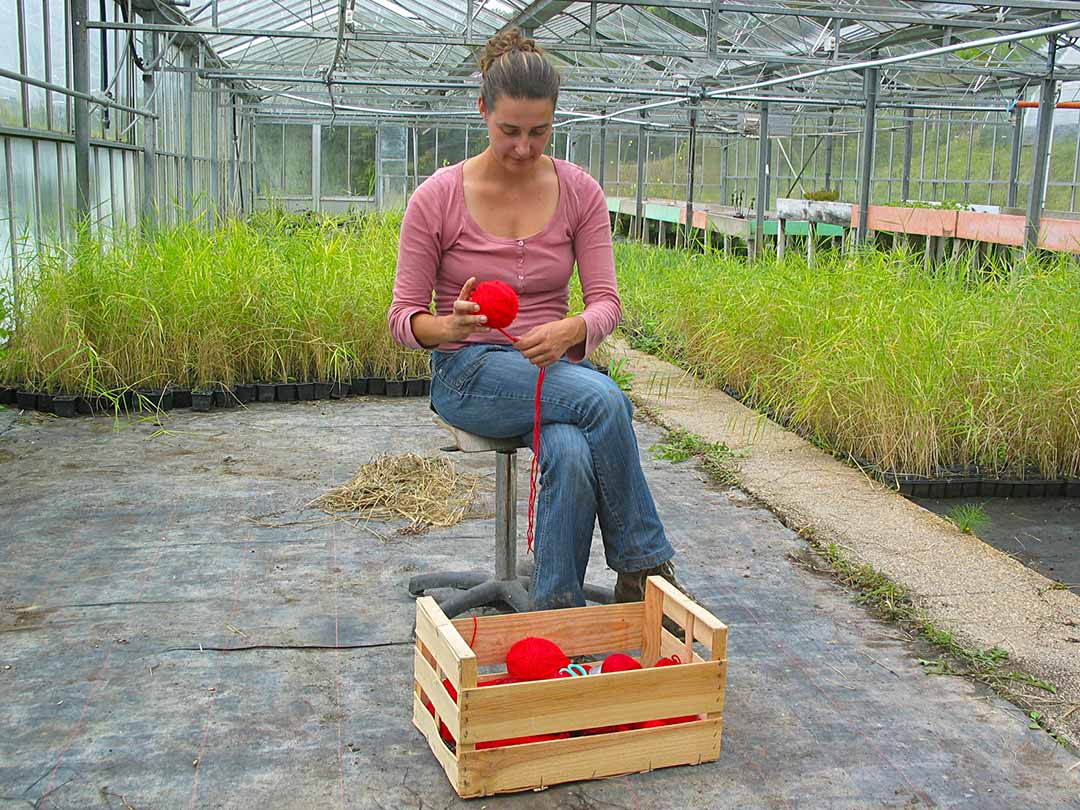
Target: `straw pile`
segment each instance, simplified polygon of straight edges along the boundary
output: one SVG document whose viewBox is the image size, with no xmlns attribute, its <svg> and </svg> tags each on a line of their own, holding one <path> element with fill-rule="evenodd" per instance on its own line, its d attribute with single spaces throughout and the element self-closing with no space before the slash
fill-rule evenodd
<svg viewBox="0 0 1080 810">
<path fill-rule="evenodd" d="M 410 522 L 405 531 L 414 532 L 430 526 L 449 528 L 464 519 L 469 514 L 481 477 L 458 472 L 448 460 L 442 457 L 426 457 L 411 453 L 393 456 L 380 456 L 362 466 L 350 481 L 311 502 L 309 506 L 322 509 L 330 514 L 377 520 L 405 519 Z"/>
</svg>

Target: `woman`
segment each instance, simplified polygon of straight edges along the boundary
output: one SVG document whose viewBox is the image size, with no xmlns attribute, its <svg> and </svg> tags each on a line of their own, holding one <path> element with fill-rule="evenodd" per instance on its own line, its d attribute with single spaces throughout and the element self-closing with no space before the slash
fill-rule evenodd
<svg viewBox="0 0 1080 810">
<path fill-rule="evenodd" d="M 674 582 L 673 551 L 665 535 L 640 465 L 629 398 L 584 360 L 621 319 L 607 207 L 602 188 L 578 166 L 543 155 L 551 136 L 560 79 L 556 70 L 536 44 L 513 30 L 490 39 L 481 60 L 482 82 L 479 107 L 491 140 L 482 154 L 439 170 L 413 192 L 403 219 L 393 300 L 388 316 L 392 337 L 407 347 L 432 349 L 431 403 L 446 421 L 464 430 L 491 437 L 530 436 L 533 430 L 535 385 L 540 368 L 547 368 L 541 399 L 542 424 L 534 573 L 530 595 L 533 610 L 585 605 L 583 586 L 595 520 L 599 518 L 608 565 L 617 572 L 616 601 L 642 600 L 646 575 L 659 574 Z M 487 326 L 470 297 L 477 280 L 503 280 L 519 293 L 520 313 L 507 331 L 520 339 L 514 344 Z M 568 284 L 575 262 L 584 294 L 584 312 L 568 317 Z M 434 290 L 437 315 L 429 312 Z"/>
</svg>

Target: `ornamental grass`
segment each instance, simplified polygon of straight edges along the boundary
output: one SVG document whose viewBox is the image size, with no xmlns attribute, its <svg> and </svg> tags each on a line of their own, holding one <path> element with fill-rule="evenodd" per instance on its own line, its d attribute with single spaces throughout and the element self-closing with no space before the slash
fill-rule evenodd
<svg viewBox="0 0 1080 810">
<path fill-rule="evenodd" d="M 1074 257 L 1030 258 L 1012 266 L 994 265 L 975 271 L 962 260 L 927 271 L 920 256 L 902 252 L 821 253 L 812 267 L 796 252 L 752 264 L 740 259 L 621 244 L 615 249 L 625 316 L 623 329 L 635 346 L 667 356 L 716 386 L 726 386 L 831 450 L 870 461 L 885 469 L 929 476 L 975 464 L 983 474 L 1023 477 L 1080 477 L 1080 274 Z"/>
<path fill-rule="evenodd" d="M 381 376 L 396 378 L 426 375 L 427 353 L 404 350 L 391 341 L 385 323 L 391 296 L 400 216 L 363 216 L 333 220 L 265 212 L 246 220 L 227 220 L 211 231 L 190 223 L 163 229 L 146 238 L 132 231 L 111 233 L 107 242 L 86 237 L 70 246 L 46 246 L 24 272 L 14 313 L 15 331 L 2 358 L 4 379 L 41 390 L 90 395 L 141 387 L 204 387 L 220 384 Z"/>
</svg>

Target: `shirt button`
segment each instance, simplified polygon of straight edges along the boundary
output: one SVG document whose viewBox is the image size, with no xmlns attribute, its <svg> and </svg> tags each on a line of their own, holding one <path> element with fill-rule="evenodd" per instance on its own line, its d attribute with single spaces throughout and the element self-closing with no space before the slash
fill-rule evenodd
<svg viewBox="0 0 1080 810">
<path fill-rule="evenodd" d="M 519 280 L 523 280 L 523 275 L 518 275 Z"/>
<path fill-rule="evenodd" d="M 516 244 L 520 247 L 524 245 L 524 241 L 522 240 L 517 240 Z"/>
</svg>

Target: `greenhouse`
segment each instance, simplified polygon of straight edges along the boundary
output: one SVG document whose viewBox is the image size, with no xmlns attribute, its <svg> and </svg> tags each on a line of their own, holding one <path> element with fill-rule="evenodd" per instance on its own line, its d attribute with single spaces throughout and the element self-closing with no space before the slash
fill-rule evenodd
<svg viewBox="0 0 1080 810">
<path fill-rule="evenodd" d="M 454 807 L 482 795 L 486 807 L 1074 807 L 1080 786 L 1080 1 L 797 0 L 764 6 L 751 0 L 271 0 L 0 0 L 0 560 L 0 691 L 9 730 L 0 743 L 0 807 Z"/>
</svg>

